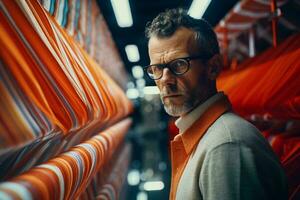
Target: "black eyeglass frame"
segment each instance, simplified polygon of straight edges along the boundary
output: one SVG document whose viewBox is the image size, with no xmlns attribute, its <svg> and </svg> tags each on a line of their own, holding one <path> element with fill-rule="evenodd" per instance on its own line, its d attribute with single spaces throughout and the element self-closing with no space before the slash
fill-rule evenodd
<svg viewBox="0 0 300 200">
<path fill-rule="evenodd" d="M 164 68 L 168 68 L 174 75 L 182 75 L 189 71 L 190 67 L 190 61 L 195 59 L 199 59 L 208 60 L 212 57 L 205 54 L 204 55 L 200 55 L 184 57 L 177 58 L 172 60 L 167 63 L 161 64 L 154 64 L 148 65 L 144 67 L 144 70 L 150 79 L 154 80 L 158 80 L 162 78 L 163 74 L 162 72 L 161 74 L 161 76 L 157 78 L 153 78 L 148 74 L 147 69 L 152 66 L 161 66 L 163 71 Z M 188 63 L 186 71 L 181 73 L 177 73 L 175 72 L 169 67 L 170 63 L 171 63 L 177 60 L 181 60 L 179 59 L 184 60 Z"/>
</svg>

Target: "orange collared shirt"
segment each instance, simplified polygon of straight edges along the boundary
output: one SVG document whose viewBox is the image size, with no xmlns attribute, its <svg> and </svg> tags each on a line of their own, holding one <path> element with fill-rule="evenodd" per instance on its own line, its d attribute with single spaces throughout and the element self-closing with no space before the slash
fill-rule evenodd
<svg viewBox="0 0 300 200">
<path fill-rule="evenodd" d="M 224 96 L 218 100 L 208 107 L 204 112 L 185 132 L 185 134 L 181 134 L 175 137 L 175 138 L 171 143 L 171 154 L 172 176 L 170 194 L 170 200 L 174 200 L 176 195 L 177 187 L 182 174 L 191 154 L 199 142 L 200 140 L 207 130 L 220 116 L 231 108 L 230 102 L 226 96 Z"/>
</svg>

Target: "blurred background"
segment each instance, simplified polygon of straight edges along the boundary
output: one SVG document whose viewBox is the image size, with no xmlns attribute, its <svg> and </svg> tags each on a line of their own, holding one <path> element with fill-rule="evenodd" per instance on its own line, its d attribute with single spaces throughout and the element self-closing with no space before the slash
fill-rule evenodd
<svg viewBox="0 0 300 200">
<path fill-rule="evenodd" d="M 0 199 L 26 198 L 31 195 L 36 199 L 110 199 L 147 200 L 168 199 L 170 184 L 170 142 L 179 131 L 174 124 L 175 119 L 168 116 L 163 109 L 157 88 L 144 72 L 143 67 L 149 64 L 148 47 L 144 32 L 146 24 L 161 12 L 173 8 L 184 7 L 193 18 L 203 18 L 211 24 L 217 35 L 225 66 L 217 82 L 218 90 L 223 91 L 228 95 L 236 112 L 259 128 L 278 156 L 284 167 L 288 177 L 290 199 L 300 199 L 300 60 L 300 0 L 97 0 L 0 0 L 1 15 L 0 20 L 0 107 Z"/>
</svg>

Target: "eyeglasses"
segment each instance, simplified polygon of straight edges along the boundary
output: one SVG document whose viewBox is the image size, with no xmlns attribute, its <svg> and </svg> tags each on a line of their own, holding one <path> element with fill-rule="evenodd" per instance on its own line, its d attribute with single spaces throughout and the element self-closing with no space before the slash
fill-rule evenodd
<svg viewBox="0 0 300 200">
<path fill-rule="evenodd" d="M 206 55 L 199 55 L 197 56 L 192 56 L 188 57 L 180 58 L 175 59 L 167 63 L 163 64 L 155 64 L 149 65 L 145 67 L 144 68 L 145 71 L 150 78 L 154 80 L 158 80 L 158 79 L 162 78 L 164 68 L 168 68 L 173 74 L 178 75 L 182 75 L 188 71 L 190 66 L 190 61 L 194 59 L 206 59 L 210 58 Z"/>
</svg>

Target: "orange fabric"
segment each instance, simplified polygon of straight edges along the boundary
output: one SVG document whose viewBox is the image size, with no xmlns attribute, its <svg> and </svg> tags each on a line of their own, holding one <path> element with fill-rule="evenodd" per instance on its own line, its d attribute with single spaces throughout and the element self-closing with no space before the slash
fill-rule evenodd
<svg viewBox="0 0 300 200">
<path fill-rule="evenodd" d="M 275 48 L 272 48 L 254 58 L 250 59 L 240 66 L 235 70 L 224 71 L 217 80 L 217 85 L 218 89 L 223 91 L 228 95 L 233 107 L 233 109 L 241 115 L 246 116 L 253 114 L 268 114 L 277 119 L 300 119 L 300 81 L 299 77 L 300 71 L 300 64 L 299 60 L 300 54 L 300 33 L 292 36 Z"/>
<path fill-rule="evenodd" d="M 106 73 L 74 39 L 66 33 L 64 29 L 56 22 L 55 18 L 45 11 L 38 1 L 34 0 L 19 1 L 3 0 L 1 5 L 3 10 L 0 14 L 0 51 L 1 67 L 0 76 L 5 78 L 0 84 L 0 91 L 5 95 L 0 99 L 1 105 L 8 105 L 0 113 L 0 139 L 0 148 L 25 145 L 37 138 L 44 138 L 55 132 L 63 132 L 65 141 L 71 138 L 70 133 L 76 134 L 80 132 L 76 138 L 80 141 L 87 138 L 93 134 L 93 129 L 111 125 L 130 113 L 133 107 L 120 87 Z M 17 101 L 23 103 L 21 109 Z"/>
<path fill-rule="evenodd" d="M 131 119 L 126 119 L 103 131 L 81 144 L 76 146 L 52 159 L 27 171 L 20 175 L 1 183 L 0 184 L 0 192 L 4 193 L 10 197 L 18 196 L 12 199 L 22 198 L 15 187 L 5 188 L 4 189 L 3 184 L 8 183 L 14 183 L 28 190 L 33 199 L 59 199 L 60 195 L 64 199 L 77 199 L 84 191 L 92 179 L 105 165 L 111 167 L 110 163 L 114 152 L 119 148 L 131 124 Z M 129 149 L 127 149 L 127 154 L 119 158 L 127 162 L 126 166 L 128 166 L 129 158 Z M 63 182 L 58 181 L 59 177 L 53 170 L 54 167 L 62 176 Z M 126 170 L 124 172 L 124 165 L 119 164 L 118 169 L 123 171 L 123 174 L 122 178 L 124 179 Z M 120 190 L 120 181 L 116 185 Z M 44 166 L 51 166 L 52 171 Z M 108 180 L 108 182 L 113 185 L 113 180 Z M 117 174 L 111 174 L 112 178 Z M 108 148 L 102 148 L 106 146 Z"/>
<path fill-rule="evenodd" d="M 224 113 L 230 109 L 231 105 L 227 98 L 224 97 L 209 107 L 191 127 L 187 129 L 185 133 L 181 135 L 177 135 L 171 143 L 171 155 L 172 173 L 172 177 L 170 193 L 170 200 L 174 200 L 176 196 L 177 187 L 180 180 L 181 176 L 188 161 L 190 156 L 197 146 L 202 137 L 210 126 Z"/>
<path fill-rule="evenodd" d="M 299 121 L 291 121 L 287 124 L 286 121 L 273 121 L 270 128 L 262 132 L 264 136 L 269 142 L 273 150 L 280 160 L 285 172 L 287 178 L 288 184 L 289 200 L 298 200 L 300 195 L 300 152 Z M 256 123 L 254 124 L 264 129 L 263 126 L 258 124 L 269 123 L 267 122 L 263 122 L 255 119 Z M 286 131 L 282 132 L 283 128 Z"/>
<path fill-rule="evenodd" d="M 2 163 L 0 173 L 1 180 L 0 187 L 0 199 L 7 195 L 13 199 L 61 199 L 77 199 L 84 191 L 96 174 L 106 165 L 111 162 L 111 157 L 120 146 L 131 123 L 131 119 L 125 120 L 117 124 L 116 122 L 130 113 L 133 107 L 124 92 L 98 63 L 94 61 L 91 57 L 57 22 L 53 16 L 49 15 L 37 0 L 2 0 L 0 4 L 1 9 L 0 16 L 0 95 L 1 110 L 0 115 L 0 155 Z M 109 66 L 116 74 L 122 72 L 118 67 L 116 71 L 115 64 L 122 67 L 122 62 L 114 56 L 117 52 L 113 43 L 108 41 L 107 45 L 101 44 L 101 48 L 107 48 L 111 54 L 104 52 L 106 59 L 112 61 Z M 125 162 L 129 156 L 129 149 L 127 154 L 120 154 Z M 124 164 L 120 166 L 124 176 L 126 172 Z M 107 42 L 103 38 L 111 38 L 100 34 L 103 43 Z M 104 128 L 112 126 L 97 135 L 92 137 Z M 116 183 L 111 181 L 111 185 L 119 187 Z M 95 199 L 96 193 L 89 199 Z M 104 32 L 109 33 L 105 28 Z"/>
<path fill-rule="evenodd" d="M 43 80 L 39 80 L 41 76 L 37 73 L 33 74 L 32 70 L 29 70 L 30 66 L 34 66 L 34 65 L 29 58 L 31 56 L 26 55 L 26 51 L 23 46 L 17 46 L 16 41 L 18 38 L 16 37 L 12 38 L 16 33 L 12 29 L 7 22 L 0 11 L 0 44 L 2 48 L 0 52 L 1 58 L 5 65 L 9 66 L 13 66 L 11 70 L 15 70 L 11 72 L 17 74 L 19 84 L 22 89 L 27 92 L 29 97 L 33 99 L 35 102 L 47 116 L 60 126 L 62 126 L 61 122 L 57 120 L 53 112 L 50 108 L 49 104 L 54 105 L 56 104 L 51 97 L 54 96 L 50 93 L 53 91 L 49 91 L 49 95 L 47 101 L 45 96 L 41 91 L 48 91 L 47 84 L 38 84 L 44 82 Z M 26 23 L 23 17 L 21 22 Z M 25 58 L 28 58 L 26 61 Z M 12 40 L 15 39 L 15 41 Z"/>
</svg>

